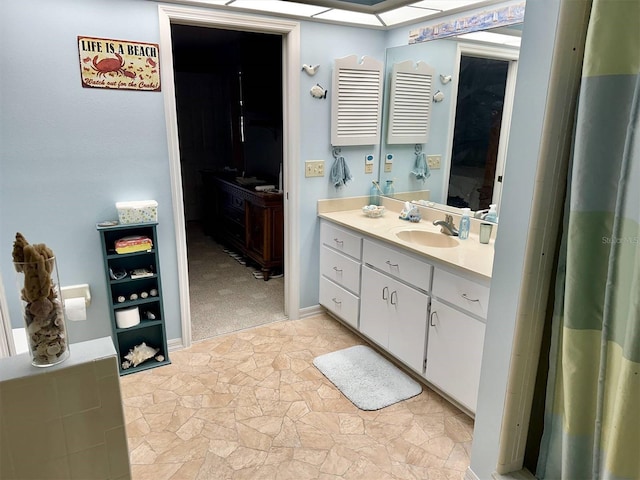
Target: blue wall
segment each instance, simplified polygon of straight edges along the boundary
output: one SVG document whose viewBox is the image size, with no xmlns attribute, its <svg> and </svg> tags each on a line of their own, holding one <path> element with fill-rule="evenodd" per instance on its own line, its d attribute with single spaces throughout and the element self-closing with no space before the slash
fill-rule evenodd
<svg viewBox="0 0 640 480">
<path fill-rule="evenodd" d="M 56 252 L 61 284 L 89 283 L 93 297 L 86 322 L 69 322 L 68 329 L 72 343 L 110 334 L 109 314 L 97 222 L 116 217 L 115 201 L 153 199 L 159 202 L 159 245 L 168 339 L 181 337 L 177 265 L 164 112 L 163 94 L 155 92 L 111 91 L 80 87 L 77 35 L 159 43 L 157 4 L 146 0 L 60 0 L 53 2 L 41 0 L 2 0 L 0 8 L 0 62 L 0 205 L 0 268 L 14 328 L 22 325 L 10 251 L 15 234 L 19 230 L 31 243 L 45 243 Z M 319 198 L 365 195 L 374 175 L 364 175 L 364 155 L 377 152 L 377 146 L 342 148 L 355 179 L 339 191 L 329 184 L 328 177 L 304 179 L 304 160 L 325 159 L 327 172 L 332 162 L 330 142 L 331 76 L 333 59 L 352 54 L 367 55 L 384 61 L 385 35 L 382 31 L 301 21 L 301 62 L 322 65 L 314 78 L 301 72 L 301 113 L 300 164 L 300 217 L 291 220 L 300 233 L 301 308 L 318 304 L 318 225 L 315 206 Z M 314 99 L 308 91 L 316 82 L 330 90 L 327 100 Z"/>
</svg>

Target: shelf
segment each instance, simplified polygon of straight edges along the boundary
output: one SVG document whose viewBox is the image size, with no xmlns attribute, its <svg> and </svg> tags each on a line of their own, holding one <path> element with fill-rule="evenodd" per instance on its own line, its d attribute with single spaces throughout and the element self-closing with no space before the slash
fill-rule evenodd
<svg viewBox="0 0 640 480">
<path fill-rule="evenodd" d="M 130 300 L 120 303 L 114 302 L 113 307 L 115 309 L 125 308 L 139 305 L 148 304 L 153 302 L 157 302 L 160 300 L 158 296 L 153 297 L 149 297 L 145 299 Z"/>
<path fill-rule="evenodd" d="M 131 327 L 125 328 L 116 328 L 116 332 L 119 334 L 139 329 L 147 328 L 160 325 L 164 322 L 160 318 L 155 320 L 141 320 L 139 324 Z"/>
<path fill-rule="evenodd" d="M 135 278 L 128 277 L 118 280 L 111 280 L 110 283 L 112 285 L 122 284 L 130 282 L 137 282 L 150 279 L 157 278 L 157 274 L 154 273 L 154 274 L 147 276 Z"/>
<path fill-rule="evenodd" d="M 159 367 L 157 366 L 167 365 L 171 363 L 165 356 L 165 360 L 159 362 L 152 358 L 139 365 L 136 367 L 131 367 L 127 369 L 122 369 L 121 365 L 119 365 L 120 373 L 121 377 L 122 376 L 154 368 Z"/>
<path fill-rule="evenodd" d="M 120 375 L 126 375 L 171 363 L 168 354 L 162 294 L 161 276 L 157 240 L 157 223 L 145 223 L 97 227 L 101 240 L 107 289 L 109 298 L 109 311 L 111 322 L 112 337 L 118 353 Z M 157 352 L 165 357 L 161 363 L 151 358 L 135 368 L 122 369 L 122 363 L 129 351 L 143 343 L 159 350 Z M 143 235 L 152 240 L 153 249 L 119 254 L 113 248 L 118 239 L 134 235 Z M 139 309 L 140 323 L 129 328 L 117 328 L 116 313 L 128 308 Z M 130 272 L 144 268 L 152 274 L 131 279 Z M 127 272 L 127 277 L 115 281 L 109 273 L 113 270 Z M 128 300 L 132 294 L 150 293 L 157 290 L 157 295 L 133 300 Z M 147 319 L 146 312 L 151 312 L 155 319 Z M 128 299 L 121 303 L 116 300 L 120 297 Z"/>
<path fill-rule="evenodd" d="M 124 253 L 121 254 L 117 253 L 113 250 L 109 250 L 106 256 L 107 260 L 118 259 L 143 255 L 155 254 L 155 249 L 148 250 L 140 251 L 136 252 Z"/>
</svg>

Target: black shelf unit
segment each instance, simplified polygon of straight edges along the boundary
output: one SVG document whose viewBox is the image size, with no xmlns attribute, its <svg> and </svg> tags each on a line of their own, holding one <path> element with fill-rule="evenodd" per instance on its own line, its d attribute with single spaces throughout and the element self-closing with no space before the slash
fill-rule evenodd
<svg viewBox="0 0 640 480">
<path fill-rule="evenodd" d="M 122 224 L 105 226 L 98 225 L 97 229 L 100 234 L 108 293 L 108 298 L 113 340 L 119 355 L 119 371 L 121 376 L 165 365 L 170 363 L 167 346 L 157 239 L 157 223 Z M 164 355 L 164 360 L 159 362 L 152 358 L 135 367 L 123 369 L 122 364 L 125 355 L 134 347 L 144 342 L 154 348 L 159 348 L 158 354 Z M 142 251 L 120 254 L 115 251 L 115 242 L 121 238 L 139 235 L 151 238 L 153 249 Z M 128 328 L 117 328 L 115 312 L 120 309 L 129 308 L 138 305 L 140 312 L 140 323 Z M 136 278 L 131 278 L 130 273 L 133 269 L 149 268 L 153 275 Z M 124 279 L 115 280 L 111 278 L 110 269 L 127 271 L 127 275 Z M 153 289 L 157 290 L 157 295 L 130 300 L 131 294 L 149 293 Z M 155 319 L 147 319 L 145 312 L 152 312 Z M 117 301 L 119 296 L 123 296 L 126 300 L 122 302 Z"/>
</svg>

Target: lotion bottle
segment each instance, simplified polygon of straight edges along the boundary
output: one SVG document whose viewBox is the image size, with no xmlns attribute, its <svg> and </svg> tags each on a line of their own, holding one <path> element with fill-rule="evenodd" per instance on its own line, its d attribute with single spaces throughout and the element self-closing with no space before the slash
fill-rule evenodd
<svg viewBox="0 0 640 480">
<path fill-rule="evenodd" d="M 459 239 L 464 240 L 468 239 L 470 230 L 470 208 L 463 208 L 462 211 L 462 218 L 461 216 L 458 232 Z"/>
</svg>

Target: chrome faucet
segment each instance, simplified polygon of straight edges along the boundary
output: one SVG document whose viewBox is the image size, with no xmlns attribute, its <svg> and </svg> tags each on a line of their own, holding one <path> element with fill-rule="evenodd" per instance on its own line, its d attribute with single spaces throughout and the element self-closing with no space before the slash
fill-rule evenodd
<svg viewBox="0 0 640 480">
<path fill-rule="evenodd" d="M 453 222 L 453 218 L 451 214 L 446 214 L 444 220 L 438 220 L 433 222 L 433 225 L 441 227 L 441 233 L 452 236 L 458 236 L 458 231 L 455 226 Z"/>
</svg>

